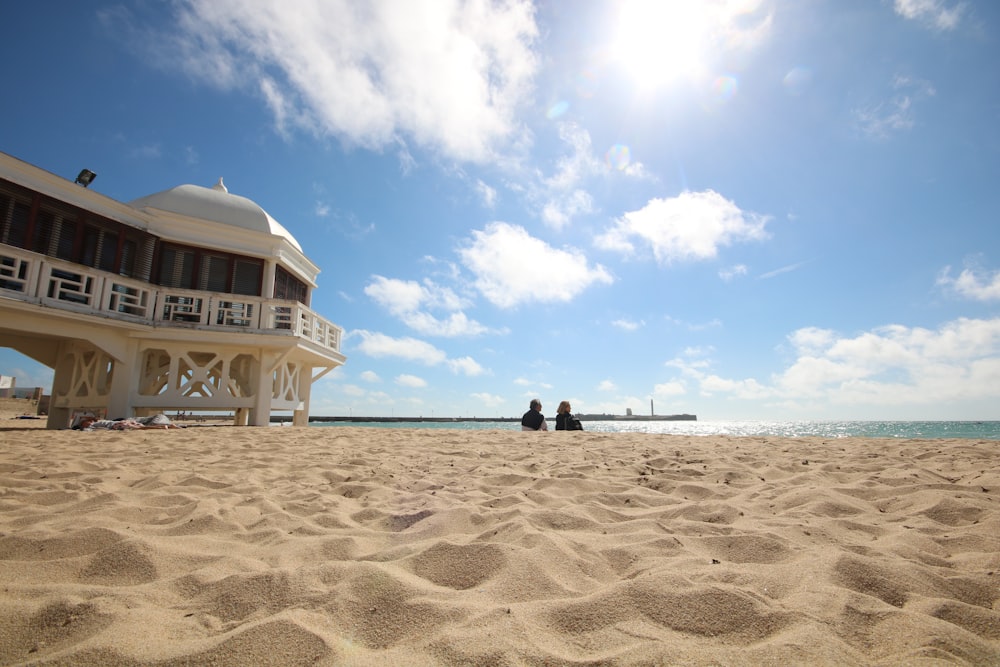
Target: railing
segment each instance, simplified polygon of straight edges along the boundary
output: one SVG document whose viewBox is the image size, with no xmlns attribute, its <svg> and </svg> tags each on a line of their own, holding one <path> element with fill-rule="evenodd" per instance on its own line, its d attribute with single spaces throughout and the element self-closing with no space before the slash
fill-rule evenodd
<svg viewBox="0 0 1000 667">
<path fill-rule="evenodd" d="M 326 349 L 339 352 L 342 330 L 299 302 L 240 295 L 166 288 L 49 257 L 0 243 L 0 295 L 65 310 L 134 322 L 144 322 L 150 325 L 288 335 L 306 339 Z"/>
</svg>

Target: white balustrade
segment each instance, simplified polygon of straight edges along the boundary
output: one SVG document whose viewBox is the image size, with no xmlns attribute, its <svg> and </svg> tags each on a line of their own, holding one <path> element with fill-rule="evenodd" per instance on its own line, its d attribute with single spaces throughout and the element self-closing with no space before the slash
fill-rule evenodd
<svg viewBox="0 0 1000 667">
<path fill-rule="evenodd" d="M 32 270 L 34 263 L 31 259 L 18 256 L 15 252 L 8 251 L 6 246 L 0 246 L 0 290 L 7 290 L 21 293 L 27 295 L 35 274 Z"/>
<path fill-rule="evenodd" d="M 173 326 L 214 330 L 237 330 L 302 337 L 332 351 L 339 351 L 342 330 L 299 302 L 271 299 L 260 297 L 166 288 L 0 244 L 0 295 L 34 303 L 44 302 L 47 306 L 129 321 L 143 320 L 158 326 Z"/>
<path fill-rule="evenodd" d="M 152 308 L 155 301 L 155 291 L 147 284 L 117 277 L 105 281 L 106 292 L 102 301 L 107 304 L 110 312 L 122 315 L 130 316 L 144 320 L 151 320 L 153 313 Z"/>
</svg>

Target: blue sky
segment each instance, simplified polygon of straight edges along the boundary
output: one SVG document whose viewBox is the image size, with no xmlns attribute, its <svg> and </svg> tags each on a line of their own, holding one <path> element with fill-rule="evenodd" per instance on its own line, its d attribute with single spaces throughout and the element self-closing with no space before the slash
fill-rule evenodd
<svg viewBox="0 0 1000 667">
<path fill-rule="evenodd" d="M 746 0 L 691 2 L 399 0 L 395 2 L 199 0 L 112 3 L 18 2 L 5 9 L 4 80 L 0 150 L 71 179 L 84 166 L 99 174 L 91 188 L 125 202 L 184 183 L 212 186 L 221 175 L 232 193 L 252 198 L 292 233 L 322 270 L 312 307 L 344 328 L 347 365 L 319 380 L 312 391 L 312 415 L 518 416 L 537 395 L 550 416 L 561 399 L 579 412 L 648 413 L 696 413 L 700 419 L 1000 419 L 1000 230 L 996 205 L 1000 144 L 1000 4 L 949 0 Z M 52 373 L 10 350 L 0 350 L 0 373 L 17 376 L 18 386 L 49 385 Z"/>
</svg>

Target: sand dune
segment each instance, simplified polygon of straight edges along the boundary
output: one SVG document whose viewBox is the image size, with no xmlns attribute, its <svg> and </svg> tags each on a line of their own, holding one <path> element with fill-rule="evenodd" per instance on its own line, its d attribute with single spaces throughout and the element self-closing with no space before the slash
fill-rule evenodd
<svg viewBox="0 0 1000 667">
<path fill-rule="evenodd" d="M 554 665 L 759 664 L 881 665 L 1000 664 L 1000 481 L 996 442 L 690 437 L 591 433 L 330 428 L 191 428 L 168 431 L 99 432 L 47 431 L 5 421 L 0 432 L 0 665 Z"/>
</svg>

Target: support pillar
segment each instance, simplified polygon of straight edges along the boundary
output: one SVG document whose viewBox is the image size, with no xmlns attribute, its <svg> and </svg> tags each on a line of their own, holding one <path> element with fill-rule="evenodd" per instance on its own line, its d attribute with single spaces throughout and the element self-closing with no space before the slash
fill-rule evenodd
<svg viewBox="0 0 1000 667">
<path fill-rule="evenodd" d="M 108 403 L 108 416 L 113 418 L 122 417 L 135 417 L 134 410 L 135 396 L 139 382 L 140 374 L 140 355 L 138 341 L 130 340 L 125 344 L 125 352 L 122 359 L 113 359 L 114 366 Z"/>
<path fill-rule="evenodd" d="M 300 401 L 299 406 L 293 413 L 293 426 L 308 426 L 308 421 L 312 381 L 312 367 L 304 366 L 300 366 L 299 371 L 297 395 Z"/>
<path fill-rule="evenodd" d="M 56 397 L 65 394 L 70 391 L 73 379 L 74 364 L 72 356 L 68 354 L 69 348 L 73 343 L 69 340 L 63 339 L 58 342 L 57 362 L 54 367 L 54 372 L 51 391 L 49 412 L 46 424 L 46 429 L 64 429 L 68 427 L 72 409 L 67 407 L 56 407 Z"/>
<path fill-rule="evenodd" d="M 268 426 L 270 422 L 270 413 L 273 391 L 273 373 L 272 366 L 274 362 L 273 355 L 261 350 L 258 356 L 253 382 L 254 386 L 253 391 L 254 400 L 249 419 L 250 424 L 256 426 Z"/>
</svg>

